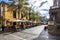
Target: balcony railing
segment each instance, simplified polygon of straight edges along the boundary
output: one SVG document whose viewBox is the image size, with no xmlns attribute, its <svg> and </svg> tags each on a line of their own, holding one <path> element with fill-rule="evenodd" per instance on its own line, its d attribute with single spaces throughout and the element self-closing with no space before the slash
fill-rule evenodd
<svg viewBox="0 0 60 40">
<path fill-rule="evenodd" d="M 50 8 L 52 9 L 60 7 L 58 6 L 51 6 Z"/>
</svg>

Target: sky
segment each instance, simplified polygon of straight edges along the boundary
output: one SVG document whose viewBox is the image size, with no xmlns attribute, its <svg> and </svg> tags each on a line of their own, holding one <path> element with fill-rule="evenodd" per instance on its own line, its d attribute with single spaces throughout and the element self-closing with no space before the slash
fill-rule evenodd
<svg viewBox="0 0 60 40">
<path fill-rule="evenodd" d="M 29 1 L 31 7 L 32 5 L 32 8 L 36 11 L 40 12 L 42 16 L 47 16 L 45 17 L 49 18 L 49 12 L 50 6 L 54 5 L 53 4 L 53 0 L 32 0 L 34 1 L 30 0 Z M 44 3 L 40 8 L 41 3 L 47 1 L 48 2 Z"/>
<path fill-rule="evenodd" d="M 8 2 L 8 0 L 4 0 L 2 1 Z M 0 0 L 1 3 L 2 0 Z"/>
<path fill-rule="evenodd" d="M 42 16 L 47 16 L 45 17 L 49 18 L 49 12 L 50 6 L 54 5 L 53 4 L 53 0 L 29 0 L 29 3 L 32 8 L 36 11 L 40 12 Z M 4 0 L 2 1 L 8 2 L 8 0 Z M 2 0 L 0 0 L 1 3 Z M 41 6 L 41 4 L 42 4 L 42 5 Z"/>
</svg>

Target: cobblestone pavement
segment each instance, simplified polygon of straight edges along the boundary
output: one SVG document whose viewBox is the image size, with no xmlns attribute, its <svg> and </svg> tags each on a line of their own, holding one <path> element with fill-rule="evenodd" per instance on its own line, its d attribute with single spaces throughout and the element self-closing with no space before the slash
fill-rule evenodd
<svg viewBox="0 0 60 40">
<path fill-rule="evenodd" d="M 6 33 L 1 33 L 0 36 L 0 40 L 32 40 L 36 38 L 37 38 L 44 28 L 45 25 L 40 25 L 42 26 L 38 26 L 24 30 L 19 32 L 15 32 L 11 33 L 12 32 Z"/>
</svg>

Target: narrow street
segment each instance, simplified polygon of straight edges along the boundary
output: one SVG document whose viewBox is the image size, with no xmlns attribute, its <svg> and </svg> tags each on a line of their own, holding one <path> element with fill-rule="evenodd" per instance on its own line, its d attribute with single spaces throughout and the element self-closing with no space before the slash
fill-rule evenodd
<svg viewBox="0 0 60 40">
<path fill-rule="evenodd" d="M 8 32 L 10 33 L 4 33 L 0 34 L 0 40 L 60 40 L 60 36 L 48 34 L 48 30 L 44 30 L 44 26 L 47 26 L 45 25 L 40 25 L 42 26 L 37 26 L 32 28 L 26 29 L 22 31 L 18 32 L 12 32 L 14 33 Z"/>
<path fill-rule="evenodd" d="M 18 32 L 10 33 L 11 32 L 7 33 L 0 34 L 0 40 L 32 40 L 39 37 L 39 36 L 44 29 L 44 26 L 46 25 L 40 25 L 42 26 L 38 26 L 31 28 Z"/>
<path fill-rule="evenodd" d="M 60 40 L 60 0 L 0 0 L 0 40 Z"/>
<path fill-rule="evenodd" d="M 34 40 L 60 40 L 60 35 L 56 35 L 50 34 L 48 32 L 48 28 L 47 30 L 43 30 L 37 38 L 33 39 Z"/>
</svg>

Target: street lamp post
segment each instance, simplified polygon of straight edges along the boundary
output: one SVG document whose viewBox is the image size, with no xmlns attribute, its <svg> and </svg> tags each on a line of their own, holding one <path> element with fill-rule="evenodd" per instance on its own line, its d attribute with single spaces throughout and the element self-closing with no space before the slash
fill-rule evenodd
<svg viewBox="0 0 60 40">
<path fill-rule="evenodd" d="M 2 31 L 4 31 L 4 25 L 3 27 L 4 23 L 4 9 L 3 0 L 1 2 L 1 10 L 2 22 Z"/>
<path fill-rule="evenodd" d="M 3 24 L 3 3 L 1 3 L 1 10 L 2 22 L 2 26 Z"/>
</svg>

